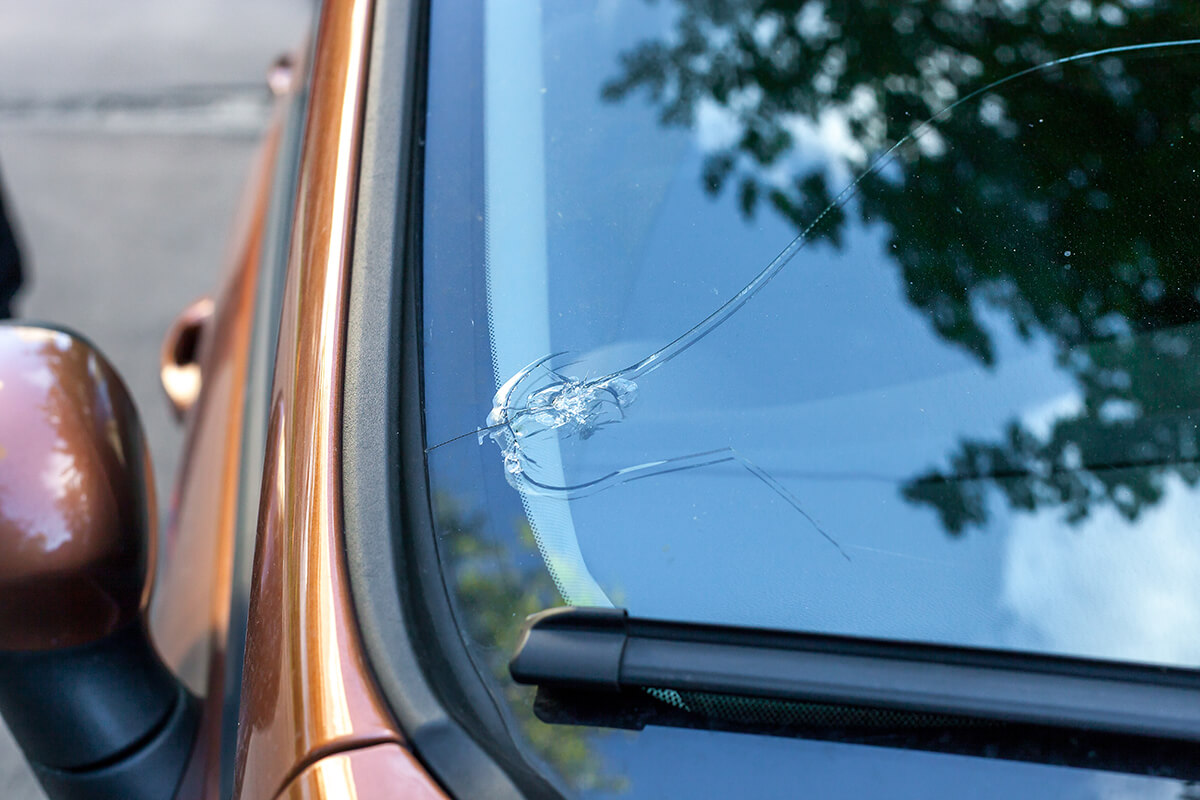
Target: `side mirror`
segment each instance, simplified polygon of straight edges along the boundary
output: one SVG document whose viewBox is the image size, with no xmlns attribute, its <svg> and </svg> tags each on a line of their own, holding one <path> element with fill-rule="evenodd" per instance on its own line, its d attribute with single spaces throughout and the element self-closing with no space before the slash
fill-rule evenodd
<svg viewBox="0 0 1200 800">
<path fill-rule="evenodd" d="M 173 795 L 191 751 L 198 705 L 162 662 L 149 639 L 145 611 L 153 565 L 155 509 L 152 475 L 136 409 L 122 381 L 107 360 L 82 339 L 61 330 L 0 322 L 0 710 L 48 795 L 55 800 L 108 797 L 164 799 Z"/>
</svg>

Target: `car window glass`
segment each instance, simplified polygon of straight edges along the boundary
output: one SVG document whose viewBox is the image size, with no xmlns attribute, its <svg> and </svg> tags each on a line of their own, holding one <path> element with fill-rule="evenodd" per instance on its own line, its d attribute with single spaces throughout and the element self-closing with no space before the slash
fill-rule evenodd
<svg viewBox="0 0 1200 800">
<path fill-rule="evenodd" d="M 521 617 L 555 604 L 618 605 L 642 616 L 1002 648 L 1145 663 L 1198 665 L 1200 539 L 1189 522 L 1199 509 L 1196 359 L 1200 300 L 1197 149 L 1200 12 L 1192 4 L 1112 2 L 839 4 L 813 1 L 785 11 L 772 4 L 621 1 L 566 5 L 490 2 L 434 5 L 425 147 L 424 296 L 426 445 L 442 565 L 466 631 L 511 700 L 505 669 Z"/>
</svg>

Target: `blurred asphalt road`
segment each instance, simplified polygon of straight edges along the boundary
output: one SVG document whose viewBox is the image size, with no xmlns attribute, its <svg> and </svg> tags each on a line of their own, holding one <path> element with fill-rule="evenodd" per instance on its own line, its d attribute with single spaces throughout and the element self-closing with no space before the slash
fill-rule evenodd
<svg viewBox="0 0 1200 800">
<path fill-rule="evenodd" d="M 302 44 L 312 11 L 309 0 L 128 0 L 118 3 L 94 3 L 83 0 L 0 1 L 0 171 L 28 268 L 27 285 L 17 301 L 18 316 L 67 325 L 87 335 L 115 364 L 128 383 L 141 412 L 155 462 L 160 508 L 168 503 L 183 434 L 169 416 L 157 375 L 159 343 L 172 318 L 192 299 L 215 288 L 242 183 L 270 108 L 264 77 L 273 58 Z M 0 724 L 0 797 L 18 800 L 43 797 L 6 731 Z"/>
</svg>

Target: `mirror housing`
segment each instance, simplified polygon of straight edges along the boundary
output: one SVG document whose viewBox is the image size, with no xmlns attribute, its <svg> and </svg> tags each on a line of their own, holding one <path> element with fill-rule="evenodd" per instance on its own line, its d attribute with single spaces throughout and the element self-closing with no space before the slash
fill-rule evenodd
<svg viewBox="0 0 1200 800">
<path fill-rule="evenodd" d="M 136 409 L 124 384 L 108 361 L 86 341 L 65 331 L 17 323 L 0 323 L 0 710 L 48 795 L 56 800 L 108 797 L 171 797 L 188 758 L 196 726 L 197 704 L 162 662 L 149 639 L 145 616 L 153 567 L 156 521 L 152 471 Z"/>
</svg>

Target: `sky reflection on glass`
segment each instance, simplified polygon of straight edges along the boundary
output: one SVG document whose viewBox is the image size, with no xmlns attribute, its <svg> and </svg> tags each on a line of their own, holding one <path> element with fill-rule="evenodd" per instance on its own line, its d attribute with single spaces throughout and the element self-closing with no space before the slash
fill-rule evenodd
<svg viewBox="0 0 1200 800">
<path fill-rule="evenodd" d="M 1085 52 L 1192 39 L 1200 28 L 1200 11 L 1187 4 L 958 3 L 949 17 L 923 1 L 874 9 L 811 2 L 792 20 L 756 3 L 607 3 L 588 8 L 527 4 L 497 20 L 498 5 L 486 4 L 482 166 L 467 189 L 477 221 L 454 228 L 449 175 L 465 162 L 440 156 L 435 124 L 458 99 L 431 92 L 426 267 L 427 437 L 432 484 L 478 516 L 478 535 L 543 571 L 568 603 L 620 605 L 641 616 L 776 627 L 1196 666 L 1200 649 L 1188 635 L 1200 621 L 1200 535 L 1196 535 L 1200 308 L 1198 151 L 1200 59 L 1187 43 L 1103 54 L 1038 70 L 1039 65 Z M 477 443 L 497 389 L 527 365 L 556 353 L 557 377 L 599 384 L 614 374 L 637 382 L 636 400 L 606 405 L 604 425 L 536 425 L 515 472 L 510 440 Z M 760 293 L 662 369 L 626 374 L 740 292 L 802 230 L 805 244 Z M 531 488 L 581 487 L 645 463 L 686 466 L 628 475 L 592 493 Z M 782 493 L 737 459 L 696 465 L 678 458 L 732 451 L 785 488 Z M 899 141 L 894 155 L 837 202 L 842 190 Z M 528 524 L 529 542 L 519 544 L 513 520 Z M 528 411 L 529 393 L 504 408 Z M 534 391 L 558 379 L 534 375 Z"/>
<path fill-rule="evenodd" d="M 862 84 L 808 125 L 795 113 L 775 121 L 799 199 L 778 187 L 779 153 L 753 151 L 745 123 L 731 117 L 753 85 L 725 95 L 724 118 L 700 95 L 687 117 L 702 128 L 692 143 L 671 135 L 672 119 L 645 134 L 674 138 L 676 173 L 638 170 L 640 157 L 575 134 L 580 96 L 560 71 L 548 72 L 530 52 L 559 62 L 562 32 L 528 5 L 524 14 L 493 15 L 485 28 L 485 159 L 488 315 L 497 393 L 486 422 L 558 586 L 569 603 L 608 604 L 614 589 L 641 615 L 1035 649 L 1112 658 L 1157 658 L 1114 637 L 1058 644 L 1038 620 L 1023 620 L 995 546 L 963 535 L 968 529 L 1005 530 L 1048 512 L 1060 519 L 1034 546 L 1058 547 L 1056 537 L 1088 538 L 1092 507 L 1114 507 L 1130 527 L 1173 479 L 1194 484 L 1196 443 L 1187 411 L 1164 420 L 1158 407 L 1187 395 L 1156 374 L 1187 359 L 1198 301 L 1179 243 L 1150 240 L 1162 225 L 1129 222 L 1130 205 L 1144 206 L 1144 188 L 1104 162 L 1115 145 L 1150 169 L 1164 169 L 1162 151 L 1182 144 L 1196 114 L 1187 108 L 1139 109 L 1128 131 L 1121 116 L 1139 63 L 1190 63 L 1191 40 L 1114 47 L 1042 62 L 963 94 L 936 81 L 938 112 L 918 122 L 836 195 L 827 186 L 856 163 L 889 122 Z M 593 110 L 598 120 L 641 83 L 663 102 L 663 87 L 691 68 L 644 44 L 621 55 L 628 75 L 603 85 Z M 621 217 L 650 197 L 657 219 L 634 243 L 622 240 Z M 1126 580 L 1084 591 L 1111 610 L 1145 592 Z M 1023 96 L 1078 86 L 1030 121 L 1012 112 Z M 566 213 L 583 208 L 588 227 L 611 231 L 608 246 L 582 248 Z M 741 124 L 740 147 L 753 155 L 738 197 L 720 190 L 741 159 L 727 152 Z M 1075 123 L 1098 100 L 1113 104 L 1113 125 L 1079 130 Z M 662 590 L 679 571 L 714 593 Z M 634 178 L 595 194 L 603 170 Z M 760 184 L 781 214 L 754 213 Z M 626 244 L 629 270 L 613 269 L 612 244 Z M 812 545 L 822 539 L 847 563 L 838 565 Z M 1160 605 L 1163 614 L 1192 614 L 1187 602 Z M 690 324 L 663 325 L 672 308 L 690 316 Z M 769 258 L 763 242 L 790 242 Z M 679 287 L 711 287 L 712 300 Z M 647 78 L 646 50 L 660 61 Z M 803 206 L 810 220 L 789 232 Z M 1125 235 L 1098 238 L 1100 224 Z M 858 150 L 845 140 L 858 129 Z"/>
</svg>

